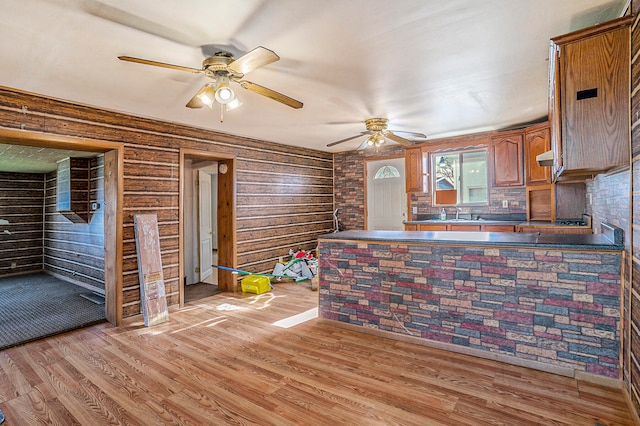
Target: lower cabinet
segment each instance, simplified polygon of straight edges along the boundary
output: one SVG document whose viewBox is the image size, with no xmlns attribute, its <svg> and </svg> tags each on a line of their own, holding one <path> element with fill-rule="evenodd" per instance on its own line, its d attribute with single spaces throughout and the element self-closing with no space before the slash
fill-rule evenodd
<svg viewBox="0 0 640 426">
<path fill-rule="evenodd" d="M 515 232 L 516 230 L 516 226 L 514 225 L 482 225 L 482 231 L 493 232 Z"/>
<path fill-rule="evenodd" d="M 525 225 L 523 226 L 518 226 L 517 232 L 535 232 L 549 234 L 592 234 L 592 229 L 587 227 L 567 226 L 564 227 L 560 226 L 529 226 Z"/>
<path fill-rule="evenodd" d="M 481 229 L 481 225 L 469 224 L 449 224 L 447 230 L 452 231 L 480 231 Z"/>
<path fill-rule="evenodd" d="M 499 232 L 516 232 L 516 225 L 482 224 L 450 224 L 406 224 L 404 229 L 407 231 L 476 231 Z"/>
</svg>

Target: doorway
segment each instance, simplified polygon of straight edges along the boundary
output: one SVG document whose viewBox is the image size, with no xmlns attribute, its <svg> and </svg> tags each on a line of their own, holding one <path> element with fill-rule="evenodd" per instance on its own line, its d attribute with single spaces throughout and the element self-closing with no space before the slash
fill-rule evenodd
<svg viewBox="0 0 640 426">
<path fill-rule="evenodd" d="M 366 160 L 366 230 L 404 230 L 403 222 L 407 216 L 407 204 L 405 186 L 405 161 L 403 157 L 397 158 L 388 158 L 376 160 Z"/>
<path fill-rule="evenodd" d="M 120 190 L 123 184 L 122 169 L 124 146 L 119 143 L 56 135 L 45 135 L 41 133 L 22 130 L 2 129 L 0 133 L 0 143 L 26 147 L 37 148 L 39 152 L 50 152 L 62 150 L 99 153 L 104 153 L 104 173 L 101 203 L 96 204 L 103 217 L 103 222 L 101 227 L 104 238 L 104 250 L 103 254 L 104 268 L 104 284 L 102 292 L 104 296 L 104 315 L 111 324 L 120 325 L 122 320 L 122 259 L 121 255 L 122 239 L 122 194 Z M 34 156 L 30 161 L 36 161 Z M 87 324 L 78 324 L 79 327 Z"/>
<path fill-rule="evenodd" d="M 181 307 L 184 303 L 212 295 L 219 291 L 235 291 L 235 277 L 228 271 L 219 269 L 214 265 L 223 265 L 232 268 L 236 267 L 235 235 L 235 158 L 209 152 L 183 149 L 181 153 L 181 177 L 180 188 L 181 192 L 180 221 L 181 242 L 180 271 L 182 281 L 180 299 Z"/>
</svg>

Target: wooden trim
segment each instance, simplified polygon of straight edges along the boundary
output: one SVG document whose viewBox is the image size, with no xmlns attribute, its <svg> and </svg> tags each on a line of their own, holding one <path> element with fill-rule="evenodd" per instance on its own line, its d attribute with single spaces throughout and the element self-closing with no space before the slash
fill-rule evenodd
<svg viewBox="0 0 640 426">
<path fill-rule="evenodd" d="M 587 37 L 591 37 L 600 34 L 613 30 L 630 26 L 634 19 L 633 15 L 628 15 L 604 23 L 591 26 L 566 34 L 552 38 L 551 40 L 555 45 L 560 45 L 573 42 Z"/>
<path fill-rule="evenodd" d="M 0 143 L 91 152 L 105 152 L 105 197 L 104 202 L 105 214 L 104 223 L 105 245 L 105 316 L 112 325 L 121 326 L 123 310 L 122 304 L 123 236 L 122 230 L 123 224 L 123 178 L 122 174 L 124 157 L 124 143 L 119 143 L 83 138 L 58 135 L 32 131 L 0 128 Z"/>
</svg>

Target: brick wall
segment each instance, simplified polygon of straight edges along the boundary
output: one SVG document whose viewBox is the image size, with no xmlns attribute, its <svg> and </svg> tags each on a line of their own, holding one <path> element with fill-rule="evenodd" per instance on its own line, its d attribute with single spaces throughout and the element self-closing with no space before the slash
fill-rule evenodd
<svg viewBox="0 0 640 426">
<path fill-rule="evenodd" d="M 619 350 L 620 278 L 621 252 L 569 251 L 537 249 L 463 247 L 329 241 L 320 240 L 321 271 L 320 276 L 320 316 L 324 318 L 484 351 L 543 363 L 613 378 L 619 378 Z"/>
</svg>

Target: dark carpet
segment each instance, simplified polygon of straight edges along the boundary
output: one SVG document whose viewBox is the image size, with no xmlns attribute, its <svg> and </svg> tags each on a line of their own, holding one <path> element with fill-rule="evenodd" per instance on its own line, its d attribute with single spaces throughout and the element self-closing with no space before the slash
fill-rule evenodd
<svg viewBox="0 0 640 426">
<path fill-rule="evenodd" d="M 222 292 L 222 290 L 218 289 L 218 286 L 214 284 L 209 284 L 200 282 L 195 284 L 187 285 L 185 287 L 185 294 L 184 299 L 185 303 L 211 296 Z"/>
<path fill-rule="evenodd" d="M 11 277 L 0 278 L 0 350 L 42 338 L 105 321 L 104 304 L 97 303 L 86 298 L 91 291 L 59 279 L 45 273 L 35 273 Z"/>
</svg>

